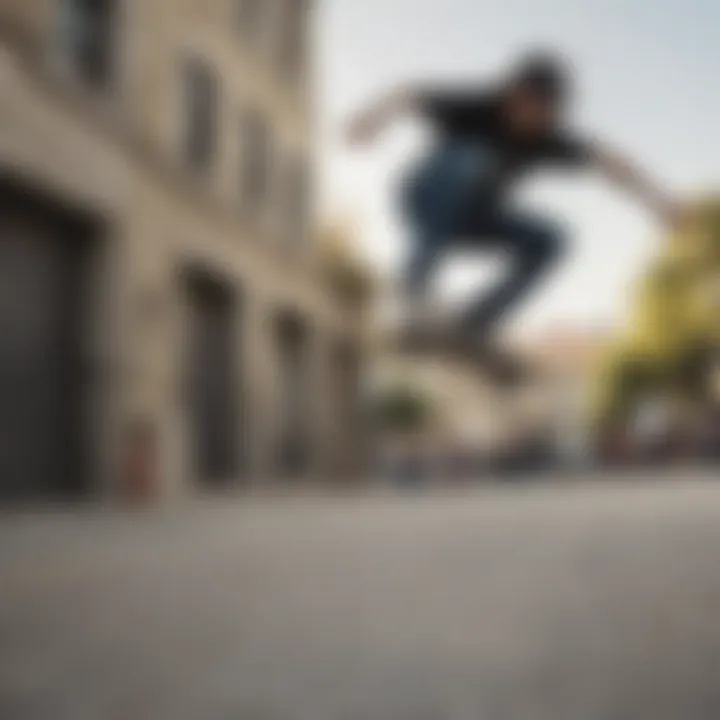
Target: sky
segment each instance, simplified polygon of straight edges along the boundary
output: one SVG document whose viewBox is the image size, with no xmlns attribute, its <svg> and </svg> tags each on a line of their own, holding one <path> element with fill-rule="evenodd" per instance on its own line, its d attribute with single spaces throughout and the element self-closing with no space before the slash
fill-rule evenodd
<svg viewBox="0 0 720 720">
<path fill-rule="evenodd" d="M 319 0 L 319 40 L 322 209 L 326 219 L 351 218 L 364 254 L 386 274 L 398 271 L 410 242 L 396 207 L 396 184 L 429 143 L 427 130 L 415 122 L 404 123 L 368 150 L 347 147 L 341 128 L 353 111 L 395 85 L 416 80 L 452 81 L 490 77 L 528 47 L 555 47 L 570 57 L 576 69 L 580 89 L 574 121 L 579 128 L 626 153 L 679 198 L 714 187 L 720 176 L 720 95 L 717 82 L 720 71 L 720 3 L 708 0 Z M 661 239 L 661 229 L 642 207 L 593 176 L 542 175 L 532 178 L 520 191 L 519 201 L 537 212 L 562 219 L 570 232 L 570 252 L 565 262 L 528 301 L 514 321 L 520 328 L 606 324 L 621 319 L 631 284 Z M 438 275 L 437 289 L 442 297 L 459 302 L 484 284 L 499 267 L 494 257 L 461 255 L 450 259 Z"/>
</svg>

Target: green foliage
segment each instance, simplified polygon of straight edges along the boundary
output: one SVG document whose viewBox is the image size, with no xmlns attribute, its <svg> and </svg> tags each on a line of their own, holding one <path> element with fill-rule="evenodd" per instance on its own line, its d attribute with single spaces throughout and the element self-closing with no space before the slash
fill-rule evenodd
<svg viewBox="0 0 720 720">
<path fill-rule="evenodd" d="M 432 418 L 432 408 L 429 399 L 419 391 L 409 387 L 395 387 L 385 391 L 377 398 L 376 407 L 376 417 L 383 429 L 401 433 L 412 433 L 424 430 L 429 424 Z"/>
</svg>

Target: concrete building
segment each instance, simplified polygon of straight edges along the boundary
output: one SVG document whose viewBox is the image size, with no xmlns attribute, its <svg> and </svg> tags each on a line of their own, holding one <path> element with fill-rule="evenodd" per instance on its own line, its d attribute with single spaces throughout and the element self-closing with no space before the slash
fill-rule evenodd
<svg viewBox="0 0 720 720">
<path fill-rule="evenodd" d="M 165 498 L 183 496 L 198 488 L 238 486 L 280 476 L 352 473 L 358 462 L 356 397 L 361 356 L 357 311 L 324 284 L 311 220 L 313 178 L 312 2 L 291 0 L 0 0 L 0 500 L 115 495 L 134 478 Z"/>
</svg>

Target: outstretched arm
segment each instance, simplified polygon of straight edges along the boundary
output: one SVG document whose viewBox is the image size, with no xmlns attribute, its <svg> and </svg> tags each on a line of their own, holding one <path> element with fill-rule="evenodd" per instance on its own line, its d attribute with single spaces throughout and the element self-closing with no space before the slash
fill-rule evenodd
<svg viewBox="0 0 720 720">
<path fill-rule="evenodd" d="M 421 91 L 413 87 L 400 87 L 388 93 L 359 113 L 350 121 L 348 128 L 348 139 L 354 143 L 368 143 L 374 140 L 392 123 L 415 110 L 420 102 Z"/>
<path fill-rule="evenodd" d="M 591 150 L 591 160 L 604 176 L 637 198 L 654 214 L 662 219 L 665 223 L 676 224 L 681 218 L 681 208 L 674 200 L 633 163 L 621 155 L 603 146 L 594 145 Z"/>
</svg>

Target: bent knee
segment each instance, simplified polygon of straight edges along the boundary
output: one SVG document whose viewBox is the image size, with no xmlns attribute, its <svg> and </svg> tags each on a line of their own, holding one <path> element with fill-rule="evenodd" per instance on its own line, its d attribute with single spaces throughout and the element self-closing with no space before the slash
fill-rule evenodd
<svg viewBox="0 0 720 720">
<path fill-rule="evenodd" d="M 548 222 L 543 222 L 534 225 L 528 235 L 525 250 L 529 259 L 542 264 L 559 261 L 564 256 L 567 246 L 567 231 L 559 224 Z"/>
</svg>

